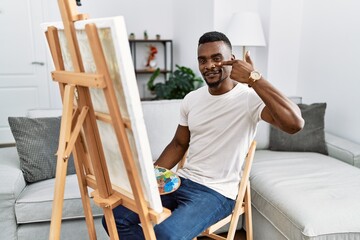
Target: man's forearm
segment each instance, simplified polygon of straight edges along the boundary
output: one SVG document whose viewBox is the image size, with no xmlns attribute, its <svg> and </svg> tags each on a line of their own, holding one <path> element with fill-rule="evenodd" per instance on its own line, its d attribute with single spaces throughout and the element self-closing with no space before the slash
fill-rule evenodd
<svg viewBox="0 0 360 240">
<path fill-rule="evenodd" d="M 178 144 L 177 144 L 172 141 L 164 150 L 158 159 L 155 163 L 156 166 L 165 167 L 163 168 L 171 169 L 182 159 L 187 150 L 187 148 L 186 146 L 182 146 Z"/>
<path fill-rule="evenodd" d="M 302 129 L 304 122 L 303 118 L 301 116 L 301 112 L 298 106 L 285 96 L 270 83 L 266 80 L 262 78 L 254 83 L 253 82 L 252 86 L 255 91 L 264 102 L 274 122 L 270 122 L 284 131 L 290 133 L 295 133 Z M 265 115 L 265 118 L 270 117 Z M 266 121 L 270 119 L 264 119 Z"/>
</svg>

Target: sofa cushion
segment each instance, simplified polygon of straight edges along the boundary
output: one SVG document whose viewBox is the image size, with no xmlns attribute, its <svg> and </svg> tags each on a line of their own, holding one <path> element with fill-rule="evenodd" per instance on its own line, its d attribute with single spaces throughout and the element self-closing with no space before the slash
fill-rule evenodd
<svg viewBox="0 0 360 240">
<path fill-rule="evenodd" d="M 142 108 L 144 116 L 144 119 L 149 141 L 153 159 L 156 160 L 160 155 L 164 149 L 170 142 L 174 136 L 176 130 L 179 123 L 180 109 L 180 105 L 182 100 L 158 100 L 156 101 L 142 101 Z"/>
<path fill-rule="evenodd" d="M 257 131 L 255 138 L 256 143 L 257 141 L 257 145 L 256 149 L 258 150 L 262 150 L 269 149 L 270 135 L 270 124 L 264 121 L 260 121 L 258 124 Z M 295 103 L 298 104 L 302 103 L 302 98 L 297 96 L 290 96 L 289 99 Z"/>
<path fill-rule="evenodd" d="M 341 239 L 345 234 L 355 237 L 350 239 L 360 239 L 360 169 L 330 157 L 318 153 L 286 152 L 278 152 L 266 150 L 261 150 L 256 152 L 250 178 L 252 190 L 251 194 L 253 206 L 277 229 L 288 239 L 296 240 Z"/>
<path fill-rule="evenodd" d="M 276 151 L 288 151 L 311 152 L 318 152 L 326 155 L 328 154 L 325 141 L 324 124 L 325 111 L 326 107 L 326 103 L 315 103 L 310 105 L 302 104 L 298 104 L 305 122 L 304 128 L 296 134 L 289 134 L 282 131 L 272 126 L 270 130 L 270 140 L 269 149 Z"/>
<path fill-rule="evenodd" d="M 28 182 L 34 182 L 55 177 L 56 167 L 56 156 L 59 140 L 59 134 L 61 117 L 43 118 L 10 117 L 9 117 L 9 124 L 15 139 L 17 149 L 20 159 L 20 167 L 23 172 L 25 180 Z M 72 155 L 68 162 L 68 174 L 75 174 L 75 169 L 72 157 Z"/>
<path fill-rule="evenodd" d="M 16 219 L 18 224 L 37 222 L 45 222 L 50 221 L 52 210 L 52 203 L 54 196 L 54 187 L 55 179 L 49 179 L 47 180 L 41 181 L 27 185 L 16 201 L 15 206 Z M 83 218 L 84 216 L 81 198 L 76 174 L 73 174 L 66 177 L 64 198 L 63 207 L 62 219 L 74 219 Z M 102 216 L 102 209 L 96 206 L 91 199 L 91 204 L 93 216 Z M 89 193 L 92 190 L 88 189 Z"/>
</svg>

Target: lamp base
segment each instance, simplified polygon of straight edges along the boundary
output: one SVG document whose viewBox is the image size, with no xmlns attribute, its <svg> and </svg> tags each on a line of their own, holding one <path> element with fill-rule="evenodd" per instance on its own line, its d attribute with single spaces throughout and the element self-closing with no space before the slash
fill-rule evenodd
<svg viewBox="0 0 360 240">
<path fill-rule="evenodd" d="M 243 60 L 243 61 L 247 61 L 245 59 L 246 49 L 245 48 L 247 47 L 243 46 L 242 48 Z"/>
</svg>

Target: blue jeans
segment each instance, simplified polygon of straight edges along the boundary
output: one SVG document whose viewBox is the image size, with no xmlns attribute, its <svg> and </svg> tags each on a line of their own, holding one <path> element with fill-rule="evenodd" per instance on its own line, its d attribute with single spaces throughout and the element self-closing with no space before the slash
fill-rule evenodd
<svg viewBox="0 0 360 240">
<path fill-rule="evenodd" d="M 234 200 L 225 197 L 219 193 L 202 185 L 187 179 L 181 178 L 181 186 L 175 192 L 161 196 L 162 203 L 164 207 L 170 209 L 172 212 L 171 216 L 159 224 L 155 225 L 154 229 L 157 240 L 172 240 L 190 240 L 197 236 L 203 231 L 210 226 L 229 215 L 232 211 L 235 204 Z M 144 239 L 143 231 L 139 224 L 140 220 L 137 214 L 130 210 L 120 205 L 113 210 L 118 233 L 121 240 L 132 239 L 130 240 Z M 103 217 L 103 224 L 106 231 L 107 229 L 105 219 Z"/>
</svg>

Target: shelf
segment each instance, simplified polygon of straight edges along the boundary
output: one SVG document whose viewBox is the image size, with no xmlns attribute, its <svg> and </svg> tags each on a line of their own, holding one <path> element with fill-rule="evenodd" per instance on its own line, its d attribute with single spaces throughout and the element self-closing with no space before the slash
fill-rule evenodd
<svg viewBox="0 0 360 240">
<path fill-rule="evenodd" d="M 147 74 L 155 72 L 156 69 L 152 70 L 144 69 L 139 69 L 134 71 L 136 72 L 134 73 L 143 74 Z M 160 70 L 160 73 L 165 73 L 163 74 L 167 73 L 171 73 L 171 71 L 169 70 Z"/>
<path fill-rule="evenodd" d="M 140 69 L 136 69 L 137 65 L 137 45 L 143 45 L 147 43 L 158 43 L 162 44 L 164 57 L 163 62 L 163 67 L 161 66 L 164 69 L 161 69 L 160 73 L 165 75 L 165 76 L 173 71 L 173 45 L 172 40 L 168 39 L 147 39 L 149 40 L 141 39 L 132 39 L 134 40 L 129 39 L 130 48 L 133 60 L 133 64 L 135 69 L 135 73 L 138 74 L 152 74 L 156 69 L 155 67 L 154 70 L 147 69 L 140 67 Z M 140 51 L 143 52 L 143 50 Z"/>
<path fill-rule="evenodd" d="M 158 39 L 160 40 L 154 39 L 147 39 L 149 40 L 141 39 L 135 39 L 133 40 L 129 39 L 130 44 L 132 42 L 137 42 L 139 43 L 144 42 L 142 43 L 151 42 L 172 42 L 172 40 L 168 39 Z"/>
</svg>

